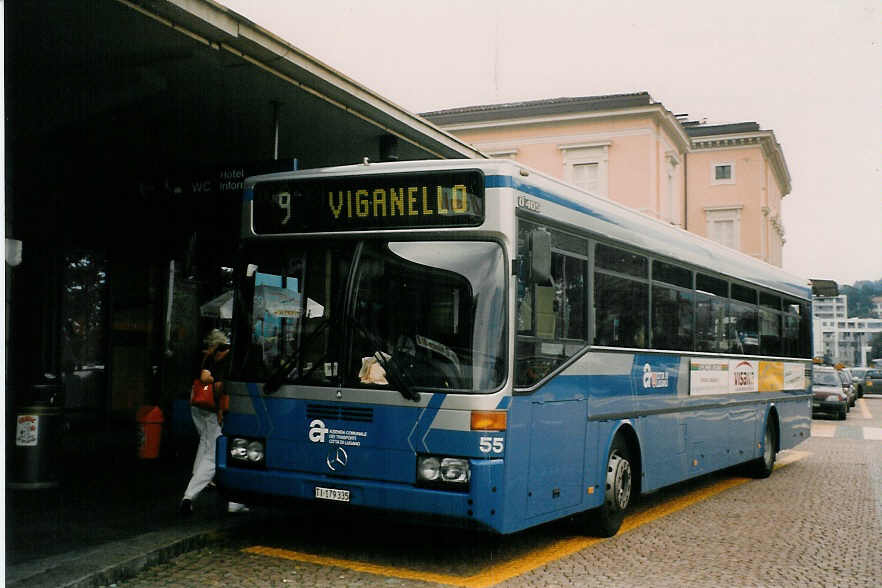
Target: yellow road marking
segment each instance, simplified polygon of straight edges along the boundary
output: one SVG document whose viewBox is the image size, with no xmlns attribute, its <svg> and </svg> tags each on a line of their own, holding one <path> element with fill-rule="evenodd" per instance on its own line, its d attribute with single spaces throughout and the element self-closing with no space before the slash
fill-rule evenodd
<svg viewBox="0 0 882 588">
<path fill-rule="evenodd" d="M 602 538 L 584 537 L 569 537 L 557 541 L 547 547 L 539 548 L 510 561 L 499 563 L 473 575 L 464 577 L 369 563 L 355 560 L 317 555 L 284 549 L 259 546 L 244 548 L 243 552 L 314 564 L 341 568 L 383 576 L 437 583 L 468 588 L 486 588 L 573 554 L 586 548 L 607 540 Z M 626 517 L 618 534 L 626 533 L 653 521 L 677 512 L 731 488 L 745 484 L 751 478 L 733 477 L 703 489 L 699 489 Z M 780 453 L 775 468 L 784 467 L 811 454 L 793 450 Z"/>
<path fill-rule="evenodd" d="M 868 404 L 863 398 L 859 398 L 856 402 L 856 407 L 860 409 L 862 418 L 867 419 L 872 419 L 872 415 L 869 409 Z"/>
<path fill-rule="evenodd" d="M 811 452 L 795 450 L 784 450 L 777 455 L 775 468 L 782 467 L 803 459 L 811 455 Z"/>
</svg>

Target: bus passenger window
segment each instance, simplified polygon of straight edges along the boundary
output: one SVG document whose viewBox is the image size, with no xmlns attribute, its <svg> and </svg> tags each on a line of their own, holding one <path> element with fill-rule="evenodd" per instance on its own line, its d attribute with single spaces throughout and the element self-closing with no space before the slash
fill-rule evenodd
<svg viewBox="0 0 882 588">
<path fill-rule="evenodd" d="M 566 256 L 564 260 L 564 273 L 565 279 L 563 283 L 566 304 L 564 310 L 564 319 L 561 328 L 560 337 L 565 339 L 582 340 L 587 339 L 586 310 L 586 261 L 574 257 Z"/>
<path fill-rule="evenodd" d="M 537 383 L 585 346 L 587 335 L 586 309 L 587 301 L 586 283 L 587 261 L 583 256 L 587 248 L 586 242 L 574 236 L 552 232 L 554 247 L 551 260 L 551 283 L 543 284 L 531 283 L 523 272 L 519 272 L 517 290 L 517 348 L 516 387 L 528 387 Z M 520 220 L 519 225 L 519 254 L 523 260 L 526 256 L 527 241 L 526 235 L 537 226 Z M 560 246 L 581 250 L 580 257 L 556 249 Z"/>
<path fill-rule="evenodd" d="M 800 316 L 798 303 L 791 301 L 785 301 L 785 310 L 783 314 L 782 337 L 782 355 L 789 357 L 800 357 Z"/>
<path fill-rule="evenodd" d="M 728 321 L 730 342 L 729 352 L 739 354 L 757 354 L 759 350 L 759 343 L 756 307 L 735 301 L 730 301 Z"/>
<path fill-rule="evenodd" d="M 799 326 L 799 352 L 797 357 L 810 358 L 812 355 L 812 323 L 810 302 L 799 302 L 799 313 L 800 317 Z"/>
<path fill-rule="evenodd" d="M 693 293 L 667 287 L 654 285 L 652 295 L 652 318 L 653 332 L 652 347 L 656 349 L 677 350 L 691 350 L 693 335 Z"/>
<path fill-rule="evenodd" d="M 782 318 L 780 313 L 781 303 L 781 298 L 764 292 L 760 292 L 760 307 L 759 311 L 760 325 L 760 355 L 766 355 L 777 356 L 782 355 Z"/>
<path fill-rule="evenodd" d="M 756 290 L 735 283 L 731 284 L 731 298 L 729 307 L 730 345 L 730 352 L 738 354 L 758 354 L 760 349 L 759 342 L 759 332 Z"/>
<path fill-rule="evenodd" d="M 693 309 L 694 295 L 692 291 L 692 272 L 687 269 L 654 260 L 652 277 L 654 282 L 652 293 L 652 339 L 651 344 L 654 349 L 683 350 L 692 350 L 694 313 Z M 659 285 L 658 281 L 665 285 Z"/>
<path fill-rule="evenodd" d="M 595 334 L 594 344 L 608 346 L 646 348 L 648 344 L 649 287 L 646 279 L 636 280 L 629 276 L 648 278 L 648 260 L 644 257 L 597 243 L 595 257 L 594 299 Z"/>
<path fill-rule="evenodd" d="M 696 321 L 695 350 L 705 352 L 721 352 L 725 353 L 729 351 L 729 319 L 727 310 L 728 302 L 728 283 L 724 280 L 711 276 L 698 273 L 696 277 Z"/>
</svg>

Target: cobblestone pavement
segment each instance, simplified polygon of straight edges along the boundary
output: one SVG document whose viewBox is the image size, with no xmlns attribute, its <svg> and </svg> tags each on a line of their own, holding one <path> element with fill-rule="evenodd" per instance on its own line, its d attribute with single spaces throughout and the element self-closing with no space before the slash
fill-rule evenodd
<svg viewBox="0 0 882 588">
<path fill-rule="evenodd" d="M 664 508 L 683 500 L 688 505 L 662 517 L 653 517 L 611 539 L 592 541 L 581 538 L 571 522 L 556 523 L 505 538 L 421 527 L 400 527 L 381 520 L 360 520 L 333 524 L 281 514 L 272 523 L 150 568 L 121 585 L 130 586 L 436 586 L 440 585 L 520 587 L 579 586 L 878 586 L 882 577 L 882 443 L 873 431 L 882 427 L 882 398 L 864 398 L 844 423 L 815 419 L 816 435 L 788 454 L 799 458 L 764 480 L 746 480 L 729 473 L 682 484 L 646 498 L 640 508 Z M 271 556 L 243 551 L 257 545 L 281 550 Z M 707 491 L 717 492 L 693 501 L 690 496 Z"/>
</svg>

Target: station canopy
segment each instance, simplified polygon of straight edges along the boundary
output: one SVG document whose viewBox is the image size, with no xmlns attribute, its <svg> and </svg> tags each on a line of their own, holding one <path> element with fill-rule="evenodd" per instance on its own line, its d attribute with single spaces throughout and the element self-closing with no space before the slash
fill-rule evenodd
<svg viewBox="0 0 882 588">
<path fill-rule="evenodd" d="M 267 30 L 211 0 L 96 0 L 92 1 L 44 0 L 37 2 L 9 2 L 5 5 L 7 152 L 20 165 L 29 165 L 55 152 L 65 152 L 78 162 L 95 162 L 81 173 L 100 173 L 100 163 L 127 161 L 138 172 L 173 163 L 224 163 L 297 157 L 301 168 L 361 162 L 366 157 L 378 161 L 383 140 L 394 145 L 389 151 L 400 160 L 481 157 L 479 152 L 307 54 Z"/>
</svg>

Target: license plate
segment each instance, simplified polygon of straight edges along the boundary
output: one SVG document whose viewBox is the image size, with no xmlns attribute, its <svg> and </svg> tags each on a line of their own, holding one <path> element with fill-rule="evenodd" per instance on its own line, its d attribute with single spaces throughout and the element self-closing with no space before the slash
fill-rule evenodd
<svg viewBox="0 0 882 588">
<path fill-rule="evenodd" d="M 346 502 L 350 502 L 350 491 L 346 490 L 320 487 L 315 487 L 315 498 L 319 499 Z"/>
</svg>

